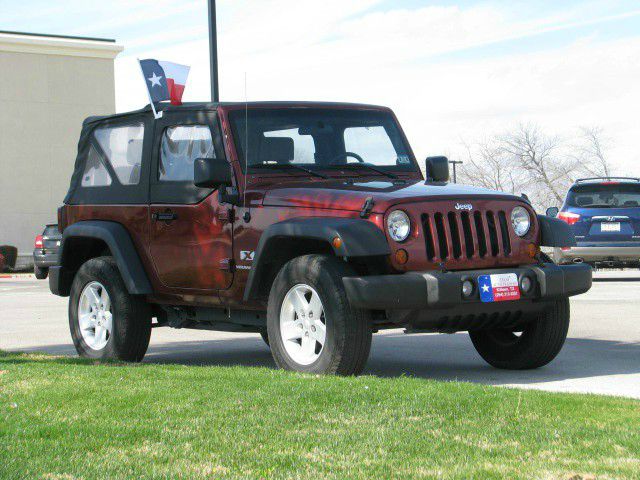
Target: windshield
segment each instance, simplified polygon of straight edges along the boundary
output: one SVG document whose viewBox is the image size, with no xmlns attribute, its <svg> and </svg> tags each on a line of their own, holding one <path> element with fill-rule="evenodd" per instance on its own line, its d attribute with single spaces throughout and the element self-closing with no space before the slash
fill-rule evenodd
<svg viewBox="0 0 640 480">
<path fill-rule="evenodd" d="M 600 184 L 596 185 L 581 185 L 570 190 L 567 197 L 567 206 L 585 208 L 627 208 L 640 206 L 640 185 L 608 184 L 607 185 Z"/>
<path fill-rule="evenodd" d="M 237 110 L 230 113 L 230 119 L 242 168 L 248 163 L 250 171 L 269 167 L 291 170 L 292 165 L 317 170 L 326 170 L 344 167 L 362 168 L 361 172 L 375 172 L 377 168 L 386 171 L 417 171 L 417 167 L 394 119 L 390 113 L 378 111 L 331 109 L 307 109 L 286 108 L 282 109 L 269 109 Z"/>
</svg>

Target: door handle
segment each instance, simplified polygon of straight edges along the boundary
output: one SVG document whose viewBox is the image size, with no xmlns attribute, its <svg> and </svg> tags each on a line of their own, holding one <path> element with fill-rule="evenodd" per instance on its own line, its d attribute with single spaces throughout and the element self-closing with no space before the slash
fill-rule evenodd
<svg viewBox="0 0 640 480">
<path fill-rule="evenodd" d="M 177 219 L 179 216 L 175 213 L 171 211 L 167 211 L 165 212 L 156 212 L 152 213 L 152 219 L 155 221 L 159 221 L 170 222 Z"/>
</svg>

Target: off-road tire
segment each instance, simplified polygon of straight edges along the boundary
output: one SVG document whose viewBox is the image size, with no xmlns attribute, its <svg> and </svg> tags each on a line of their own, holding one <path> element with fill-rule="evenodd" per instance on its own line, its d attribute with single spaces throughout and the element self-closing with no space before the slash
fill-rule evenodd
<svg viewBox="0 0 640 480">
<path fill-rule="evenodd" d="M 150 307 L 143 298 L 129 294 L 113 258 L 105 256 L 89 260 L 82 265 L 76 274 L 71 288 L 69 304 L 69 324 L 74 345 L 79 355 L 83 357 L 98 359 L 112 359 L 131 362 L 138 362 L 142 360 L 148 348 L 151 331 L 151 311 Z M 78 317 L 78 305 L 80 295 L 86 285 L 95 281 L 103 285 L 110 297 L 113 320 L 113 331 L 105 347 L 100 350 L 95 350 L 89 347 L 84 340 L 80 331 Z"/>
<path fill-rule="evenodd" d="M 270 291 L 267 322 L 271 351 L 277 366 L 283 369 L 302 372 L 320 374 L 356 375 L 362 372 L 369 355 L 372 338 L 371 318 L 368 311 L 351 307 L 342 282 L 343 277 L 356 275 L 344 261 L 334 257 L 323 255 L 308 255 L 295 258 L 285 264 L 276 277 Z M 326 326 L 326 337 L 324 347 L 316 361 L 309 365 L 302 365 L 294 361 L 285 350 L 280 330 L 280 312 L 286 294 L 294 286 L 299 284 L 310 285 L 318 294 L 323 304 Z"/>
<path fill-rule="evenodd" d="M 34 266 L 34 274 L 37 280 L 43 280 L 47 278 L 48 274 L 48 268 L 43 268 L 36 266 Z"/>
<path fill-rule="evenodd" d="M 552 361 L 558 354 L 563 346 L 567 336 L 570 320 L 570 313 L 569 300 L 567 298 L 555 301 L 551 309 L 543 313 L 535 320 L 527 324 L 519 337 L 510 331 L 502 330 L 482 330 L 469 332 L 470 337 L 477 351 L 485 361 L 496 368 L 514 370 L 532 369 L 541 367 Z"/>
</svg>

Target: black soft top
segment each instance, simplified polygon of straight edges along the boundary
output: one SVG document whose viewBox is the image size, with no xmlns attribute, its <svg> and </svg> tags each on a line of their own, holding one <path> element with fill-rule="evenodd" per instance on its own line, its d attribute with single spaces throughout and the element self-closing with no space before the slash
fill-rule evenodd
<svg viewBox="0 0 640 480">
<path fill-rule="evenodd" d="M 259 107 L 264 108 L 297 108 L 324 108 L 339 107 L 343 108 L 388 110 L 388 107 L 370 104 L 364 104 L 341 102 L 324 102 L 302 101 L 254 101 L 252 102 L 186 102 L 179 106 L 173 105 L 169 103 L 160 103 L 156 105 L 156 110 L 169 112 L 195 110 L 215 110 L 219 107 L 244 107 L 255 108 Z M 106 120 L 115 119 L 119 119 L 142 114 L 149 114 L 152 112 L 151 105 L 147 105 L 140 109 L 111 115 L 95 116 L 90 116 L 84 120 L 83 125 L 90 124 Z"/>
</svg>

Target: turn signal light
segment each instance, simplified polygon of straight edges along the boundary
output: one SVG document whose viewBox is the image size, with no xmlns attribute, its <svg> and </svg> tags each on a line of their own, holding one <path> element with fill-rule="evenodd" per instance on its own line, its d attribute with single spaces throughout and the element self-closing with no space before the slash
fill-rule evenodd
<svg viewBox="0 0 640 480">
<path fill-rule="evenodd" d="M 335 249 L 339 249 L 342 245 L 342 241 L 341 238 L 336 236 L 336 237 L 333 238 L 332 243 L 332 244 Z"/>
<path fill-rule="evenodd" d="M 43 247 L 43 239 L 42 235 L 37 235 L 35 239 L 35 248 L 38 249 L 42 249 Z"/>
<path fill-rule="evenodd" d="M 528 255 L 532 258 L 535 258 L 540 252 L 540 247 L 534 244 L 535 243 L 531 243 L 527 245 L 527 251 Z"/>
<path fill-rule="evenodd" d="M 400 249 L 396 251 L 395 256 L 396 260 L 398 264 L 403 265 L 407 263 L 408 259 L 408 253 L 405 249 Z"/>
<path fill-rule="evenodd" d="M 557 217 L 559 219 L 565 222 L 570 225 L 572 225 L 578 222 L 580 218 L 580 216 L 581 215 L 570 212 L 560 212 Z"/>
</svg>

